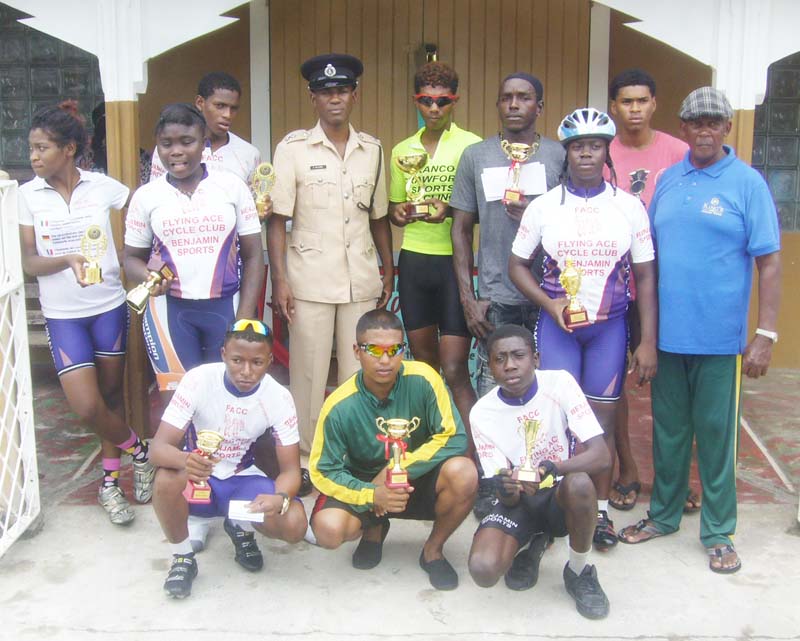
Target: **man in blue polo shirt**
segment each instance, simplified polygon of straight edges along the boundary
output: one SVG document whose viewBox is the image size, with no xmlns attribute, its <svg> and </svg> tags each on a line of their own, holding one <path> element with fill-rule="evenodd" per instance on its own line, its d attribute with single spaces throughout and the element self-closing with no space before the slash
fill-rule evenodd
<svg viewBox="0 0 800 641">
<path fill-rule="evenodd" d="M 657 244 L 659 309 L 658 374 L 652 383 L 653 443 L 655 477 L 649 517 L 619 532 L 621 541 L 635 544 L 677 531 L 683 511 L 693 439 L 697 441 L 698 466 L 704 491 L 700 536 L 710 558 L 708 567 L 716 573 L 735 573 L 742 565 L 732 543 L 737 517 L 735 471 L 741 373 L 756 378 L 766 373 L 777 338 L 776 327 L 780 290 L 780 241 L 777 213 L 764 178 L 742 161 L 722 142 L 731 129 L 732 107 L 723 93 L 711 87 L 701 87 L 687 96 L 680 109 L 681 131 L 690 148 L 683 161 L 666 170 L 659 182 L 649 211 Z M 747 314 L 754 259 L 758 270 L 758 328 L 753 336 L 747 336 Z"/>
</svg>

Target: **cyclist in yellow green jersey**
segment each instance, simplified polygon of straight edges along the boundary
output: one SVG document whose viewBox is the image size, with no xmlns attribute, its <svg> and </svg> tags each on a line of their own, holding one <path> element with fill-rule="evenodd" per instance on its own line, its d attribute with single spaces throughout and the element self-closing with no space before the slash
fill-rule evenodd
<svg viewBox="0 0 800 641">
<path fill-rule="evenodd" d="M 390 199 L 390 216 L 392 223 L 405 229 L 398 263 L 399 269 L 398 291 L 401 311 L 413 357 L 441 371 L 452 392 L 455 404 L 466 426 L 476 396 L 469 378 L 468 363 L 471 335 L 465 322 L 452 262 L 451 219 L 449 201 L 458 164 L 464 148 L 481 140 L 478 136 L 457 126 L 453 121 L 454 109 L 458 99 L 458 76 L 450 66 L 440 62 L 429 62 L 419 69 L 414 78 L 414 99 L 425 126 L 410 137 L 397 144 L 392 151 Z M 395 161 L 398 156 L 427 153 L 427 163 L 419 173 L 431 213 L 417 219 L 407 205 L 406 182 L 409 176 L 400 169 Z M 474 448 L 470 437 L 470 452 Z"/>
</svg>

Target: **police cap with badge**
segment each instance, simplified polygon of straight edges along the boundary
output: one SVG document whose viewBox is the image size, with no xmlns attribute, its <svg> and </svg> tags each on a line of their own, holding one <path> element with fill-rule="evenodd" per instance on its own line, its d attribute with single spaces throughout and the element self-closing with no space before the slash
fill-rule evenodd
<svg viewBox="0 0 800 641">
<path fill-rule="evenodd" d="M 305 61 L 300 68 L 302 76 L 309 82 L 308 87 L 310 91 L 315 91 L 328 88 L 347 86 L 357 87 L 358 79 L 363 74 L 363 63 L 357 58 L 347 54 L 325 54 L 317 56 Z"/>
</svg>

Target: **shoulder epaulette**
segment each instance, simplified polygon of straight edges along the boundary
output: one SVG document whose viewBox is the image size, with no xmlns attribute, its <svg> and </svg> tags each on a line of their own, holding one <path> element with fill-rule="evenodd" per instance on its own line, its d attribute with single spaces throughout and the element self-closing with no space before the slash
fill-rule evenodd
<svg viewBox="0 0 800 641">
<path fill-rule="evenodd" d="M 283 138 L 282 142 L 289 143 L 307 139 L 311 133 L 310 130 L 296 130 L 289 133 Z"/>
<path fill-rule="evenodd" d="M 358 135 L 359 139 L 363 142 L 374 144 L 380 146 L 380 140 L 368 134 L 363 132 L 359 132 Z"/>
</svg>

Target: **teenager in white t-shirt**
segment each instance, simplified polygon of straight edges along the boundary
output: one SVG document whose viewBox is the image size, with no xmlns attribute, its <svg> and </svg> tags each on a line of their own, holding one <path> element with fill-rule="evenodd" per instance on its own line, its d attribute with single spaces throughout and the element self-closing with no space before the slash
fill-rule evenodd
<svg viewBox="0 0 800 641">
<path fill-rule="evenodd" d="M 206 125 L 199 111 L 189 104 L 172 104 L 163 109 L 156 130 L 158 154 L 169 169 L 167 174 L 139 188 L 133 196 L 126 220 L 125 249 L 125 270 L 131 279 L 145 281 L 152 269 L 164 262 L 175 276 L 154 287 L 144 316 L 143 327 L 146 346 L 161 391 L 173 391 L 185 371 L 205 362 L 217 362 L 226 329 L 235 318 L 254 317 L 264 272 L 259 222 L 252 196 L 244 183 L 229 172 L 209 170 L 202 162 L 203 137 Z"/>
<path fill-rule="evenodd" d="M 260 153 L 257 148 L 230 131 L 240 108 L 240 103 L 242 92 L 239 82 L 230 74 L 223 72 L 212 72 L 207 74 L 200 80 L 194 104 L 203 115 L 207 124 L 205 145 L 203 151 L 203 162 L 210 169 L 230 171 L 249 185 L 256 167 L 261 161 Z M 156 148 L 153 154 L 149 180 L 154 180 L 167 172 Z"/>
<path fill-rule="evenodd" d="M 232 325 L 226 335 L 221 354 L 223 362 L 202 365 L 188 372 L 181 382 L 164 414 L 152 444 L 152 460 L 159 468 L 156 475 L 154 507 L 174 556 L 164 588 L 168 596 L 180 598 L 188 597 L 198 568 L 188 529 L 188 516 L 205 519 L 224 517 L 224 529 L 234 544 L 236 562 L 249 572 L 259 571 L 263 566 L 263 557 L 254 539 L 254 529 L 265 536 L 295 543 L 303 539 L 308 523 L 302 503 L 296 498 L 301 482 L 298 429 L 295 405 L 289 392 L 266 373 L 272 359 L 272 338 L 269 328 L 260 321 L 243 319 Z M 269 434 L 274 438 L 279 471 L 275 478 L 270 478 L 255 465 L 255 452 L 259 438 Z M 191 450 L 200 430 L 213 430 L 225 437 L 211 459 Z M 212 501 L 208 504 L 188 503 L 183 492 L 188 481 L 209 483 Z M 251 521 L 229 517 L 230 501 L 247 501 L 247 509 L 261 518 Z M 180 448 L 185 436 L 189 451 Z"/>
<path fill-rule="evenodd" d="M 567 151 L 561 185 L 537 199 L 527 208 L 514 241 L 509 262 L 509 277 L 523 294 L 543 308 L 535 331 L 543 369 L 566 369 L 579 382 L 604 430 L 606 443 L 613 455 L 616 411 L 625 380 L 628 336 L 627 313 L 632 297 L 629 275 L 633 271 L 637 286 L 641 339 L 631 358 L 631 371 L 640 385 L 652 379 L 656 370 L 656 333 L 657 317 L 654 252 L 647 215 L 640 200 L 603 180 L 603 166 L 612 167 L 608 146 L 615 133 L 615 125 L 608 115 L 591 108 L 584 108 L 567 115 L 559 126 L 559 138 Z M 607 512 L 612 470 L 605 470 L 594 477 L 598 498 L 598 515 L 594 541 L 596 547 L 606 549 L 617 545 L 617 536 Z M 588 317 L 587 325 L 568 328 L 563 316 L 569 300 L 561 279 L 569 260 L 582 273 L 577 297 Z M 530 269 L 535 251 L 540 244 L 543 249 L 544 272 L 541 282 L 537 282 Z"/>
<path fill-rule="evenodd" d="M 587 564 L 595 527 L 596 495 L 590 475 L 606 470 L 610 464 L 610 455 L 602 439 L 603 432 L 576 380 L 564 370 L 539 371 L 534 368 L 537 360 L 533 336 L 525 327 L 505 324 L 487 338 L 489 366 L 498 385 L 476 402 L 469 416 L 480 464 L 485 478 L 494 478 L 497 495 L 491 512 L 483 518 L 475 535 L 469 557 L 469 572 L 480 587 L 491 587 L 504 575 L 507 586 L 516 590 L 530 589 L 537 582 L 540 560 L 551 537 L 569 536 L 569 561 L 563 571 L 564 586 L 575 600 L 578 611 L 587 618 L 603 618 L 609 613 L 609 603 L 599 583 L 595 567 Z M 519 468 L 532 466 L 541 474 L 540 482 L 517 479 Z M 576 440 L 584 446 L 580 454 L 573 454 Z"/>
<path fill-rule="evenodd" d="M 110 223 L 111 209 L 123 209 L 130 193 L 126 186 L 102 174 L 81 171 L 75 165 L 75 159 L 87 144 L 86 130 L 79 119 L 75 101 L 65 101 L 62 105 L 44 108 L 34 115 L 29 140 L 31 165 L 36 177 L 19 188 L 19 215 L 23 267 L 26 273 L 37 277 L 50 348 L 61 384 L 70 407 L 102 440 L 103 481 L 98 489 L 98 499 L 114 524 L 129 524 L 136 516 L 118 484 L 121 450 L 133 456 L 135 498 L 141 502 L 149 501 L 152 493 L 153 469 L 148 460 L 147 444 L 139 439 L 124 420 L 122 389 L 128 322 L 125 293 L 120 280 L 120 269 Z M 87 281 L 88 260 L 96 262 L 101 269 L 102 282 L 91 284 Z"/>
</svg>

